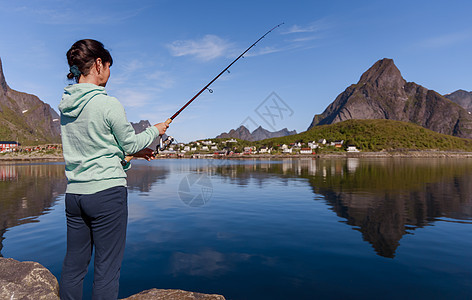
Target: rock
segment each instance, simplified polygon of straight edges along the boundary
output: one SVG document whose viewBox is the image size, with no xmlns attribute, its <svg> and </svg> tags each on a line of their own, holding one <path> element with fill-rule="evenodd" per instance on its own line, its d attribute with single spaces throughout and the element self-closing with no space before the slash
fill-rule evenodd
<svg viewBox="0 0 472 300">
<path fill-rule="evenodd" d="M 44 300 L 59 300 L 59 285 L 55 276 L 47 269 L 37 262 L 22 262 L 9 258 L 0 258 L 0 299 L 16 299 L 35 300 L 39 299 Z"/>
<path fill-rule="evenodd" d="M 121 300 L 226 300 L 222 295 L 212 294 L 205 294 L 180 290 L 160 289 L 150 289 L 131 296 Z"/>
<path fill-rule="evenodd" d="M 30 261 L 24 262 L 20 262 L 11 258 L 4 258 L 0 257 L 0 299 L 44 300 L 59 300 L 59 285 L 55 276 L 47 269 L 39 263 Z M 149 289 L 122 300 L 225 300 L 224 296 L 213 294 L 205 294 L 180 290 L 162 289 Z"/>
</svg>

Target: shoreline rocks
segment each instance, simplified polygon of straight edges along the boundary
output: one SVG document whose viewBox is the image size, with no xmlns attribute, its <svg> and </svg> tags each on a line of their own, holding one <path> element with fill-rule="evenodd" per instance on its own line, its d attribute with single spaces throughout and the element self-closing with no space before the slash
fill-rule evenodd
<svg viewBox="0 0 472 300">
<path fill-rule="evenodd" d="M 413 158 L 472 158 L 472 152 L 452 151 L 403 151 L 399 150 L 397 151 L 364 152 L 330 152 L 314 154 L 252 154 L 223 156 L 214 156 L 202 155 L 202 157 L 197 157 L 196 155 L 192 155 L 181 157 L 188 159 L 237 159 L 270 158 L 278 159 L 291 158 L 388 158 L 392 157 Z M 25 155 L 19 156 L 14 156 L 0 155 L 0 163 L 41 161 L 54 162 L 63 162 L 64 160 L 62 156 L 49 155 L 41 156 L 29 156 Z M 156 159 L 182 159 L 179 157 L 156 157 Z"/>
<path fill-rule="evenodd" d="M 29 261 L 21 262 L 11 258 L 4 258 L 0 257 L 0 299 L 47 300 L 59 300 L 59 285 L 56 278 L 47 268 L 36 262 Z M 214 294 L 205 294 L 180 290 L 162 289 L 154 289 L 146 290 L 121 300 L 225 300 L 225 296 Z"/>
<path fill-rule="evenodd" d="M 23 299 L 34 300 L 38 299 L 45 300 L 55 300 L 59 299 L 59 285 L 55 276 L 47 269 L 39 263 L 30 261 L 20 262 L 11 258 L 0 258 L 0 299 Z"/>
<path fill-rule="evenodd" d="M 205 294 L 180 290 L 162 289 L 152 289 L 150 290 L 146 290 L 137 294 L 131 296 L 126 298 L 120 300 L 226 300 L 222 295 L 212 294 Z"/>
</svg>

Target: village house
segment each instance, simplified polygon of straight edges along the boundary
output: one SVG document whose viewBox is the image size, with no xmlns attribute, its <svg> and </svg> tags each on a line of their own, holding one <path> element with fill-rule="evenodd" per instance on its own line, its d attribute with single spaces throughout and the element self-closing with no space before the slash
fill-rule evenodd
<svg viewBox="0 0 472 300">
<path fill-rule="evenodd" d="M 259 149 L 259 153 L 270 153 L 269 149 L 267 148 L 269 147 L 262 147 Z"/>
<path fill-rule="evenodd" d="M 344 142 L 344 140 L 341 140 L 339 141 L 330 142 L 332 143 L 330 145 L 335 147 L 337 148 L 341 148 Z"/>
<path fill-rule="evenodd" d="M 347 147 L 346 151 L 349 152 L 359 152 L 359 150 L 354 146 L 351 145 Z"/>
<path fill-rule="evenodd" d="M 311 154 L 313 153 L 312 148 L 301 148 L 300 153 L 301 154 Z"/>
<path fill-rule="evenodd" d="M 257 153 L 256 150 L 257 149 L 253 146 L 249 147 L 244 147 L 244 153 L 246 154 Z"/>
<path fill-rule="evenodd" d="M 318 145 L 319 144 L 325 145 L 327 143 L 326 139 L 321 139 L 318 141 Z"/>
<path fill-rule="evenodd" d="M 8 152 L 15 151 L 18 147 L 20 145 L 18 142 L 14 141 L 0 141 L 0 152 Z"/>
<path fill-rule="evenodd" d="M 292 153 L 293 149 L 291 148 L 285 148 L 284 150 L 283 148 L 283 153 Z"/>
<path fill-rule="evenodd" d="M 315 149 L 319 147 L 318 142 L 317 144 L 314 140 L 313 142 L 309 142 L 308 144 L 308 148 L 309 146 L 311 149 Z"/>
</svg>

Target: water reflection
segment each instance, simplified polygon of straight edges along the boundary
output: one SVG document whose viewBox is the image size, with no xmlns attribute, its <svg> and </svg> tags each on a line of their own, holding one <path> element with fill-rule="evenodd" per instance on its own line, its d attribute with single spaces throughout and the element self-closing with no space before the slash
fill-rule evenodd
<svg viewBox="0 0 472 300">
<path fill-rule="evenodd" d="M 128 189 L 131 191 L 138 191 L 142 193 L 150 193 L 152 185 L 160 180 L 165 180 L 168 176 L 170 174 L 170 170 L 166 166 L 162 164 L 151 164 L 145 161 L 138 161 L 134 162 L 132 167 L 127 173 L 127 179 Z"/>
<path fill-rule="evenodd" d="M 8 228 L 22 224 L 35 222 L 39 216 L 45 214 L 55 203 L 59 195 L 64 193 L 66 185 L 66 180 L 64 174 L 64 166 L 60 164 L 26 164 L 24 165 L 0 165 L 0 235 L 0 256 L 2 256 L 1 251 L 3 247 L 3 237 Z"/>
<path fill-rule="evenodd" d="M 414 233 L 417 228 L 434 225 L 437 221 L 460 222 L 472 223 L 472 187 L 469 183 L 472 179 L 472 160 L 462 159 L 345 159 L 310 159 L 265 160 L 259 161 L 245 160 L 185 161 L 185 160 L 149 162 L 136 162 L 128 173 L 128 182 L 129 190 L 145 195 L 157 193 L 165 192 L 175 199 L 180 177 L 175 177 L 169 186 L 163 184 L 172 174 L 205 173 L 211 177 L 216 175 L 221 181 L 221 186 L 236 185 L 242 189 L 252 185 L 263 189 L 275 182 L 293 189 L 299 178 L 305 186 L 308 182 L 315 195 L 312 201 L 325 201 L 333 212 L 354 229 L 362 233 L 363 239 L 369 243 L 380 256 L 393 258 L 403 236 Z M 63 164 L 31 164 L 29 165 L 0 165 L 0 256 L 1 254 L 3 237 L 8 228 L 21 224 L 37 221 L 38 216 L 45 214 L 65 191 L 66 183 Z M 177 260 L 188 260 L 186 253 L 180 253 Z M 142 203 L 143 209 L 149 209 Z M 183 268 L 175 264 L 176 269 Z"/>
<path fill-rule="evenodd" d="M 279 176 L 283 182 L 292 177 L 304 178 L 308 180 L 315 194 L 321 195 L 337 215 L 345 219 L 346 223 L 362 233 L 364 240 L 370 243 L 378 254 L 384 257 L 394 258 L 400 240 L 406 234 L 411 234 L 416 229 L 446 218 L 450 221 L 471 220 L 472 216 L 472 161 L 460 159 L 380 159 L 372 160 L 354 158 L 350 159 L 287 159 L 277 163 L 234 164 L 228 163 L 219 166 L 215 172 L 240 185 L 245 185 L 254 180 L 262 189 L 271 176 Z"/>
</svg>

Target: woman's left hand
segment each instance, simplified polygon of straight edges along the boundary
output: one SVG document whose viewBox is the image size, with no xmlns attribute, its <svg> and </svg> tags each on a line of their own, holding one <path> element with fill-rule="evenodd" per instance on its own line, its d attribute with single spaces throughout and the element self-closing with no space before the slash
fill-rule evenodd
<svg viewBox="0 0 472 300">
<path fill-rule="evenodd" d="M 155 158 L 153 149 L 148 148 L 146 148 L 142 150 L 132 155 L 132 156 L 136 158 L 136 157 L 140 157 L 145 159 L 149 161 L 154 159 Z"/>
</svg>

